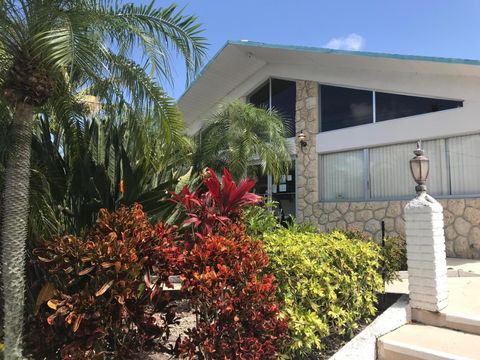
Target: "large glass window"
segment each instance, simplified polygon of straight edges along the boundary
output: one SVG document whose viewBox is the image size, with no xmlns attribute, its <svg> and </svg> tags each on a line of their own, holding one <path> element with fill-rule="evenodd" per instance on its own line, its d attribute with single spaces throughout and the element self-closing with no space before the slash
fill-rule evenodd
<svg viewBox="0 0 480 360">
<path fill-rule="evenodd" d="M 282 175 L 277 184 L 272 184 L 272 200 L 277 201 L 277 214 L 280 220 L 282 221 L 286 220 L 289 216 L 295 217 L 295 213 L 296 209 L 295 205 L 296 201 L 296 195 L 295 166 L 292 166 L 288 174 Z"/>
<path fill-rule="evenodd" d="M 269 109 L 271 108 L 276 110 L 284 117 L 287 137 L 294 137 L 296 133 L 295 126 L 296 96 L 296 82 L 278 79 L 270 79 L 248 97 L 249 102 L 255 106 Z"/>
<path fill-rule="evenodd" d="M 480 135 L 469 135 L 471 136 L 454 137 L 447 140 L 448 151 L 451 176 L 451 191 L 453 195 L 476 194 L 480 193 Z"/>
<path fill-rule="evenodd" d="M 319 87 L 321 108 L 320 115 L 320 131 L 327 131 L 394 119 L 456 108 L 463 106 L 463 101 L 394 94 L 390 93 L 372 91 L 333 86 L 321 85 Z"/>
<path fill-rule="evenodd" d="M 413 156 L 413 150 L 415 147 L 415 142 L 402 144 L 393 145 L 369 149 L 370 187 L 370 199 L 377 199 L 399 197 L 404 197 L 412 195 L 414 186 L 409 167 L 409 161 Z M 445 149 L 445 142 L 442 138 L 441 140 L 423 141 L 422 146 L 430 160 L 430 172 L 427 185 L 430 193 L 434 195 L 448 195 L 448 189 L 447 164 Z"/>
<path fill-rule="evenodd" d="M 277 203 L 276 214 L 279 220 L 284 221 L 290 216 L 295 217 L 296 203 L 296 191 L 295 162 L 292 160 L 292 166 L 287 174 L 281 176 L 277 184 L 273 182 L 272 176 L 268 175 L 262 174 L 262 170 L 261 165 L 252 165 L 248 167 L 247 175 L 257 181 L 253 190 L 254 193 L 264 196 L 271 196 L 272 200 Z"/>
<path fill-rule="evenodd" d="M 411 96 L 379 92 L 375 92 L 376 104 L 376 121 L 382 121 L 405 117 L 422 114 L 451 109 L 463 106 L 463 102 L 459 101 L 447 100 L 423 97 Z"/>
<path fill-rule="evenodd" d="M 353 200 L 377 200 L 393 198 L 405 198 L 414 195 L 415 184 L 410 174 L 409 161 L 414 155 L 415 142 L 398 144 L 353 151 L 321 155 L 321 188 L 322 200 L 326 201 Z M 422 147 L 430 160 L 430 172 L 427 181 L 428 192 L 434 196 L 480 195 L 480 134 L 441 139 L 422 141 Z"/>
<path fill-rule="evenodd" d="M 270 106 L 270 81 L 268 81 L 265 83 L 253 93 L 250 95 L 248 100 L 249 102 L 257 107 L 264 108 L 268 109 Z"/>
<path fill-rule="evenodd" d="M 271 79 L 272 103 L 272 108 L 276 110 L 284 117 L 287 137 L 295 137 L 295 122 L 296 100 L 296 84 L 294 81 L 290 81 L 275 79 Z"/>
<path fill-rule="evenodd" d="M 369 150 L 370 164 L 370 194 L 372 198 L 385 198 L 393 196 L 406 196 L 412 193 L 412 179 L 409 171 L 409 161 L 413 156 L 412 151 L 415 147 L 411 142 L 406 144 L 394 145 L 390 146 L 375 148 Z"/>
<path fill-rule="evenodd" d="M 364 181 L 365 177 L 364 170 L 364 151 L 360 150 L 324 155 L 321 158 L 321 172 L 322 200 L 352 200 L 364 198 Z"/>
<path fill-rule="evenodd" d="M 263 173 L 261 165 L 252 165 L 247 168 L 247 176 L 257 181 L 256 182 L 254 189 L 252 191 L 259 195 L 263 196 L 268 195 L 268 183 L 269 183 L 267 174 L 263 174 Z"/>
<path fill-rule="evenodd" d="M 341 87 L 320 85 L 321 111 L 321 131 L 327 131 L 365 124 L 373 122 L 373 100 L 372 91 L 362 90 Z"/>
</svg>

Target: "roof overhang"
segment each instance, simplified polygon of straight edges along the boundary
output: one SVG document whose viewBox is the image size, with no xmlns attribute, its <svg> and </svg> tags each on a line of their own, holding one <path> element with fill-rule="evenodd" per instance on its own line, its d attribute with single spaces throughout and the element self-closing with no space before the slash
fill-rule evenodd
<svg viewBox="0 0 480 360">
<path fill-rule="evenodd" d="M 199 120 L 214 106 L 223 100 L 241 84 L 269 64 L 290 64 L 296 66 L 315 66 L 323 68 L 338 68 L 375 71 L 415 72 L 429 74 L 456 75 L 480 77 L 480 61 L 461 59 L 418 56 L 365 52 L 336 50 L 321 48 L 275 45 L 246 41 L 228 41 L 204 68 L 180 98 L 178 104 L 187 126 Z"/>
</svg>

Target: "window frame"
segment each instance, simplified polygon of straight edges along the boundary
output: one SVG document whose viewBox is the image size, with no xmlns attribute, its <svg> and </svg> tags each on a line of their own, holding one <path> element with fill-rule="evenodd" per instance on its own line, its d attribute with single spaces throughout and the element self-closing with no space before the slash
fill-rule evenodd
<svg viewBox="0 0 480 360">
<path fill-rule="evenodd" d="M 464 107 L 465 99 L 457 99 L 446 97 L 433 96 L 429 95 L 408 93 L 396 91 L 392 91 L 375 88 L 367 88 L 359 86 L 342 85 L 331 83 L 321 82 L 317 82 L 318 86 L 318 101 L 319 105 L 318 110 L 319 111 L 318 118 L 318 125 L 319 133 L 335 131 L 373 124 L 391 121 L 400 119 L 411 118 L 428 115 L 434 113 L 456 110 Z M 323 131 L 322 128 L 322 105 L 321 96 L 322 86 L 326 86 L 343 88 L 362 91 L 370 91 L 372 94 L 372 123 L 360 124 L 347 127 Z M 432 112 L 400 117 L 381 121 L 377 121 L 376 96 L 376 92 L 396 95 L 416 97 L 449 101 L 461 102 L 461 106 L 459 107 L 448 109 Z"/>
<path fill-rule="evenodd" d="M 415 142 L 413 140 L 369 147 L 364 148 L 350 149 L 343 151 L 328 152 L 319 154 L 318 165 L 318 186 L 319 202 L 324 203 L 348 202 L 346 203 L 360 202 L 400 201 L 407 200 L 411 200 L 414 195 L 414 190 L 415 184 L 413 178 L 411 182 L 412 195 L 400 196 L 392 196 L 373 198 L 371 195 L 371 191 L 370 156 L 370 150 L 372 149 Z M 331 200 L 327 200 L 323 198 L 323 177 L 321 172 L 322 168 L 322 159 L 324 155 L 355 151 L 358 151 L 363 149 L 364 155 L 364 169 L 363 173 L 364 181 L 364 196 L 360 199 L 348 199 L 344 198 Z M 448 194 L 440 195 L 435 195 L 435 199 L 461 199 L 476 198 L 480 197 L 480 189 L 476 192 L 465 194 L 452 194 L 452 188 L 451 159 L 449 149 L 449 139 L 459 137 L 476 135 L 480 137 L 480 133 L 474 133 L 472 134 L 467 134 L 444 137 L 440 138 L 424 139 L 424 141 L 429 141 L 440 140 L 444 142 L 444 153 L 442 153 L 446 160 L 446 174 L 447 190 Z M 428 191 L 428 178 L 427 180 L 427 193 Z M 413 156 L 413 149 L 412 147 L 412 158 Z"/>
<path fill-rule="evenodd" d="M 270 76 L 265 79 L 257 84 L 254 88 L 247 92 L 246 98 L 246 102 L 251 104 L 250 99 L 253 95 L 268 83 L 268 88 L 269 86 L 268 93 L 269 93 L 268 98 L 268 110 L 272 110 L 272 80 L 279 80 L 292 82 L 296 84 L 297 80 L 289 78 L 281 77 L 274 77 Z M 294 125 L 294 136 L 286 137 L 288 139 L 295 139 L 298 132 L 296 128 L 296 109 L 294 116 L 292 120 Z M 297 99 L 295 95 L 295 108 Z"/>
</svg>

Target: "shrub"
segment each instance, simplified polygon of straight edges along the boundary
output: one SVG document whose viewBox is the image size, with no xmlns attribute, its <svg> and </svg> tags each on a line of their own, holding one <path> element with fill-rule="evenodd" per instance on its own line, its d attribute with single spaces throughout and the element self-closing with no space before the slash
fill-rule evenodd
<svg viewBox="0 0 480 360">
<path fill-rule="evenodd" d="M 402 237 L 394 236 L 389 236 L 385 238 L 381 247 L 381 258 L 380 262 L 381 264 L 380 271 L 385 282 L 389 282 L 398 279 L 398 271 L 403 270 L 407 270 L 406 243 Z M 361 231 L 355 228 L 349 228 L 341 232 L 348 238 L 377 243 L 370 234 Z"/>
<path fill-rule="evenodd" d="M 389 236 L 385 238 L 384 244 L 381 251 L 382 255 L 382 272 L 385 282 L 390 282 L 394 280 L 398 279 L 398 271 L 403 270 L 407 270 L 407 265 L 406 244 L 404 239 L 400 237 Z"/>
<path fill-rule="evenodd" d="M 187 216 L 187 218 L 182 225 L 193 225 L 194 229 L 194 236 L 200 239 L 204 236 L 213 232 L 220 226 L 240 220 L 245 206 L 256 204 L 261 200 L 260 196 L 249 192 L 255 186 L 255 180 L 247 179 L 242 180 L 237 187 L 230 174 L 227 169 L 224 169 L 221 183 L 213 170 L 208 168 L 204 174 L 203 186 L 198 187 L 193 193 L 185 186 L 179 194 L 173 193 L 172 196 L 174 201 L 181 205 Z"/>
<path fill-rule="evenodd" d="M 288 219 L 287 220 L 287 229 L 292 233 L 319 233 L 319 231 L 317 227 L 314 223 L 310 222 L 306 222 L 300 223 L 295 218 L 290 215 Z"/>
<path fill-rule="evenodd" d="M 377 293 L 384 289 L 380 273 L 380 248 L 376 244 L 348 238 L 340 232 L 335 231 L 329 234 L 302 233 L 280 230 L 273 233 L 265 234 L 263 239 L 269 259 L 268 270 L 275 274 L 278 282 L 278 296 L 284 304 L 283 312 L 289 319 L 289 332 L 292 342 L 289 350 L 291 357 L 298 357 L 322 348 L 325 337 L 336 334 L 350 337 L 354 330 L 359 326 L 359 322 L 369 319 L 376 313 Z"/>
<path fill-rule="evenodd" d="M 261 198 L 249 192 L 256 182 L 245 178 L 237 187 L 225 168 L 221 183 L 210 168 L 204 180 L 204 185 L 192 193 L 185 187 L 180 194 L 174 194 L 174 200 L 186 210 L 187 218 L 182 225 L 187 227 L 183 237 L 186 251 L 185 263 L 182 271 L 184 282 L 182 289 L 189 297 L 196 310 L 197 318 L 197 326 L 188 332 L 189 337 L 180 345 L 181 355 L 190 358 L 223 359 L 275 359 L 284 342 L 287 326 L 286 320 L 279 319 L 279 304 L 275 296 L 276 292 L 274 275 L 263 273 L 268 261 L 261 243 L 248 237 L 244 226 L 241 222 L 244 207 L 258 202 Z"/>
<path fill-rule="evenodd" d="M 280 226 L 274 212 L 276 208 L 276 202 L 269 200 L 267 200 L 264 204 L 260 205 L 255 205 L 247 206 L 244 210 L 242 220 L 246 226 L 247 234 L 254 237 L 261 237 L 265 233 L 273 231 L 279 228 Z"/>
<path fill-rule="evenodd" d="M 134 205 L 132 209 L 122 208 L 111 214 L 103 209 L 95 226 L 79 237 L 69 235 L 55 238 L 45 242 L 33 252 L 37 265 L 48 272 L 48 280 L 37 299 L 38 313 L 33 331 L 40 331 L 41 337 L 32 332 L 32 338 L 40 340 L 41 344 L 31 344 L 36 359 L 44 356 L 55 359 L 58 348 L 62 359 L 124 359 L 151 343 L 155 339 L 169 336 L 169 325 L 176 319 L 173 310 L 166 305 L 169 299 L 168 292 L 162 290 L 162 284 L 168 284 L 168 277 L 178 272 L 176 266 L 183 258 L 174 241 L 175 228 L 166 228 L 162 225 L 152 226 L 145 217 L 140 205 Z M 157 321 L 153 316 L 153 303 L 165 307 L 161 321 Z M 49 344 L 50 353 L 45 354 L 45 341 Z M 155 275 L 155 282 L 149 277 Z"/>
<path fill-rule="evenodd" d="M 267 264 L 267 257 L 260 242 L 253 240 L 246 236 L 244 226 L 234 224 L 220 228 L 217 234 L 209 235 L 195 245 L 187 256 L 183 289 L 188 295 L 197 311 L 198 321 L 196 328 L 190 330 L 189 337 L 181 346 L 182 353 L 190 358 L 223 359 L 276 359 L 278 350 L 282 348 L 287 328 L 287 322 L 279 318 L 280 308 L 275 296 L 276 292 L 275 279 L 273 275 L 261 274 Z"/>
</svg>

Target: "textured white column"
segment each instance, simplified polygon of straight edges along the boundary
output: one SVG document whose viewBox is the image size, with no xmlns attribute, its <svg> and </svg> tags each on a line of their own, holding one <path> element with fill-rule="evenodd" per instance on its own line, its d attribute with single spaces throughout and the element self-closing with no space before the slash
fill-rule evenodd
<svg viewBox="0 0 480 360">
<path fill-rule="evenodd" d="M 427 194 L 423 193 L 408 203 L 405 207 L 405 221 L 410 301 L 410 307 L 432 311 L 439 311 L 447 306 L 448 298 L 448 288 L 443 216 L 443 208 L 436 200 Z"/>
</svg>

